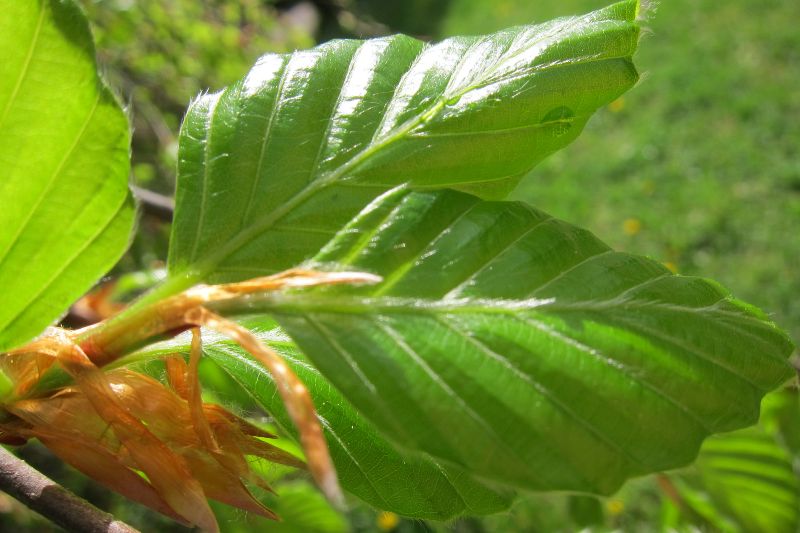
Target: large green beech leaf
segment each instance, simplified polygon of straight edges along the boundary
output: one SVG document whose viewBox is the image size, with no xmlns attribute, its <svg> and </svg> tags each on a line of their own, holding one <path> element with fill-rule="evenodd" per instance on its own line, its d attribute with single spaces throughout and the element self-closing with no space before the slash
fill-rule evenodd
<svg viewBox="0 0 800 533">
<path fill-rule="evenodd" d="M 127 185 L 129 166 L 129 126 L 122 109 L 97 75 L 93 44 L 86 19 L 72 0 L 0 0 L 0 159 L 2 166 L 0 189 L 0 352 L 31 338 L 63 314 L 68 307 L 116 262 L 127 246 L 135 209 Z"/>
<path fill-rule="evenodd" d="M 244 79 L 221 92 L 200 96 L 190 107 L 181 130 L 176 211 L 169 257 L 170 282 L 159 294 L 174 292 L 198 281 L 234 281 L 290 268 L 314 254 L 334 233 L 379 194 L 401 183 L 424 189 L 450 187 L 493 198 L 504 196 L 538 161 L 574 140 L 594 110 L 628 90 L 638 79 L 631 57 L 638 43 L 637 2 L 629 0 L 589 14 L 533 26 L 521 26 L 486 36 L 451 38 L 433 45 L 402 35 L 364 41 L 335 40 L 313 49 L 286 55 L 269 54 L 262 57 Z"/>
<path fill-rule="evenodd" d="M 378 199 L 349 224 L 308 265 L 312 267 L 368 271 L 384 277 L 380 284 L 261 295 L 235 307 L 272 313 L 318 369 L 366 418 L 402 447 L 423 452 L 489 480 L 535 490 L 567 489 L 609 494 L 626 478 L 690 463 L 705 436 L 755 423 L 762 396 L 792 376 L 786 360 L 792 348 L 790 341 L 760 311 L 734 299 L 715 282 L 673 274 L 656 261 L 611 250 L 591 234 L 520 203 L 483 201 L 460 192 L 410 192 L 399 188 Z M 230 311 L 231 303 L 219 303 L 219 309 Z"/>
<path fill-rule="evenodd" d="M 342 486 L 348 491 L 377 508 L 417 518 L 443 520 L 460 515 L 478 515 L 499 512 L 510 505 L 514 493 L 508 490 L 494 490 L 474 480 L 461 469 L 451 466 L 446 467 L 434 461 L 410 454 L 398 452 L 371 424 L 357 413 L 335 388 L 330 385 L 306 360 L 291 340 L 269 318 L 255 317 L 241 322 L 258 336 L 260 340 L 278 351 L 311 391 Z M 204 332 L 204 353 L 233 377 L 261 407 L 271 413 L 286 431 L 294 432 L 294 428 L 286 412 L 271 376 L 264 368 L 230 340 Z M 156 344 L 137 354 L 135 358 L 189 351 L 189 337 L 184 335 L 172 341 Z M 217 388 L 216 393 L 226 394 Z"/>
</svg>

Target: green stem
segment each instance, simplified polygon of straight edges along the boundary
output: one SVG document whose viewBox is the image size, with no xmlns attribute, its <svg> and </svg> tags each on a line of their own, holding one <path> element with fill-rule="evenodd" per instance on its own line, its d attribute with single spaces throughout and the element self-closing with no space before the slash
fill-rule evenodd
<svg viewBox="0 0 800 533">
<path fill-rule="evenodd" d="M 129 353 L 152 338 L 168 332 L 176 315 L 162 305 L 166 300 L 197 284 L 201 280 L 197 274 L 193 273 L 181 276 L 171 277 L 144 295 L 117 315 L 88 330 L 76 340 L 84 349 L 96 365 L 102 366 L 114 360 L 117 356 Z"/>
<path fill-rule="evenodd" d="M 146 294 L 121 313 L 90 329 L 80 336 L 76 340 L 93 362 L 99 366 L 104 366 L 165 335 L 169 336 L 170 332 L 176 328 L 175 319 L 182 320 L 182 314 L 160 304 L 169 298 L 196 284 L 200 280 L 188 275 L 169 279 Z M 54 366 L 44 374 L 33 389 L 27 393 L 25 397 L 36 397 L 69 384 L 72 380 L 60 367 Z M 10 399 L 6 396 L 0 396 L 0 402 Z M 2 394 L 2 378 L 0 378 L 0 394 Z"/>
</svg>

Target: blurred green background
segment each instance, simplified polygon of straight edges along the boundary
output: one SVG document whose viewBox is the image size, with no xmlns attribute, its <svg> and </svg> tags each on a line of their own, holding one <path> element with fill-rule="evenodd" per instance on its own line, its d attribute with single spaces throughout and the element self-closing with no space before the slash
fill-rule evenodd
<svg viewBox="0 0 800 533">
<path fill-rule="evenodd" d="M 636 61 L 643 75 L 637 88 L 599 112 L 576 142 L 540 165 L 521 183 L 514 196 L 566 220 L 588 228 L 616 248 L 653 257 L 680 273 L 713 277 L 731 289 L 735 295 L 762 308 L 796 340 L 800 340 L 800 136 L 800 2 L 780 0 L 666 0 L 648 10 L 645 35 Z M 133 180 L 137 186 L 169 197 L 174 187 L 178 129 L 185 106 L 198 92 L 219 89 L 244 75 L 260 54 L 308 47 L 334 37 L 367 37 L 400 31 L 426 39 L 490 32 L 499 28 L 588 11 L 606 5 L 606 0 L 334 0 L 273 2 L 265 0 L 82 0 L 94 29 L 99 59 L 107 78 L 126 103 L 134 125 Z M 346 518 L 335 514 L 304 481 L 289 477 L 277 483 L 283 501 L 273 504 L 286 519 L 281 525 L 242 520 L 241 513 L 225 510 L 219 519 L 225 531 L 571 531 L 587 525 L 599 530 L 618 528 L 628 531 L 674 527 L 682 531 L 690 521 L 715 531 L 714 521 L 676 505 L 665 479 L 649 478 L 630 483 L 618 496 L 603 500 L 554 496 L 523 498 L 509 513 L 485 519 L 464 519 L 449 525 L 403 520 L 355 504 Z M 97 487 L 47 456 L 42 450 L 29 446 L 24 453 L 29 460 L 94 502 L 146 531 L 186 531 Z M 168 216 L 154 207 L 144 211 L 138 236 L 116 273 L 158 269 L 165 259 L 169 232 Z M 0 494 L 0 529 L 22 526 L 39 532 L 51 527 Z"/>
</svg>

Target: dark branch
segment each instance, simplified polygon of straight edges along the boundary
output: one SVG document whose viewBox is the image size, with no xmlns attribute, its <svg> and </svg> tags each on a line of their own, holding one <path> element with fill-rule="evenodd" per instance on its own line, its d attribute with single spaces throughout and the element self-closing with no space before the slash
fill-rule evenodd
<svg viewBox="0 0 800 533">
<path fill-rule="evenodd" d="M 140 201 L 143 211 L 167 222 L 172 220 L 174 209 L 174 200 L 167 196 L 145 189 L 132 185 L 131 189 L 134 195 Z"/>
<path fill-rule="evenodd" d="M 92 533 L 139 533 L 135 529 L 122 522 L 116 520 L 113 516 L 98 509 L 54 482 L 0 446 L 0 490 L 4 491 L 30 508 L 68 531 Z"/>
</svg>

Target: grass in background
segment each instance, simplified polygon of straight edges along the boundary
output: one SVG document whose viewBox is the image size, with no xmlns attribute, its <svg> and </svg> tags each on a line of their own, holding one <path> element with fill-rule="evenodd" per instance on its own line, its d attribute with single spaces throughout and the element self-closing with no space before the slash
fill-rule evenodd
<svg viewBox="0 0 800 533">
<path fill-rule="evenodd" d="M 736 296 L 760 306 L 800 342 L 800 129 L 800 37 L 800 3 L 776 0 L 754 1 L 669 0 L 661 2 L 650 15 L 649 29 L 636 59 L 644 78 L 636 88 L 596 116 L 575 144 L 544 162 L 521 184 L 515 195 L 555 215 L 593 230 L 613 247 L 659 259 L 680 273 L 713 277 L 731 289 Z M 508 25 L 587 11 L 604 5 L 603 0 L 538 1 L 500 0 L 491 5 L 480 0 L 454 0 L 443 30 L 447 34 L 485 32 Z"/>
</svg>

